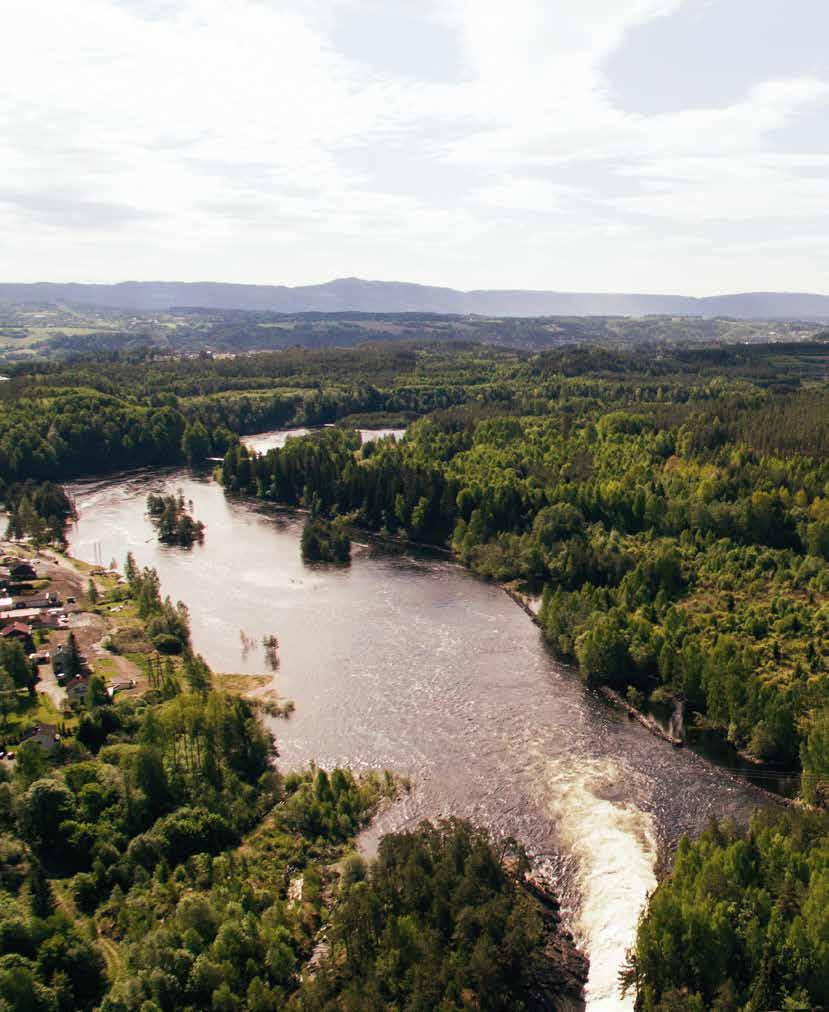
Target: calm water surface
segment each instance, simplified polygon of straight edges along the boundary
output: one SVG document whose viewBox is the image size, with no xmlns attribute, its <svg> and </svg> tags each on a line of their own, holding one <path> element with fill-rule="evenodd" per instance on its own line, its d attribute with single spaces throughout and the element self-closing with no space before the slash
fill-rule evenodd
<svg viewBox="0 0 829 1012">
<path fill-rule="evenodd" d="M 318 431 L 318 428 L 303 428 L 299 428 L 275 430 L 246 436 L 242 438 L 242 442 L 250 449 L 258 453 L 265 453 L 270 449 L 283 447 L 288 439 L 308 434 L 313 431 Z M 405 428 L 386 428 L 382 429 L 358 429 L 364 442 L 380 439 L 391 436 L 398 440 L 405 432 Z"/>
<path fill-rule="evenodd" d="M 648 892 L 654 888 L 657 855 L 686 831 L 699 831 L 712 815 L 744 818 L 763 798 L 748 785 L 725 777 L 690 752 L 674 750 L 610 709 L 549 655 L 534 624 L 503 592 L 441 558 L 373 543 L 355 547 L 353 563 L 345 569 L 307 567 L 299 556 L 301 517 L 254 502 L 228 497 L 213 480 L 181 471 L 123 476 L 73 485 L 79 516 L 70 534 L 71 552 L 84 560 L 106 564 L 132 551 L 139 564 L 157 567 L 164 592 L 190 606 L 194 645 L 217 672 L 268 673 L 261 638 L 274 632 L 279 638 L 281 664 L 275 679 L 279 693 L 297 702 L 291 720 L 275 722 L 282 768 L 299 767 L 314 759 L 324 765 L 347 764 L 357 769 L 390 768 L 412 777 L 413 792 L 382 815 L 374 834 L 414 824 L 426 817 L 465 815 L 497 833 L 516 836 L 556 881 L 569 925 L 590 957 L 589 1009 L 630 1008 L 618 996 L 616 978 Z M 194 515 L 206 524 L 206 542 L 188 551 L 159 545 L 144 512 L 147 493 L 179 490 L 194 503 Z"/>
</svg>

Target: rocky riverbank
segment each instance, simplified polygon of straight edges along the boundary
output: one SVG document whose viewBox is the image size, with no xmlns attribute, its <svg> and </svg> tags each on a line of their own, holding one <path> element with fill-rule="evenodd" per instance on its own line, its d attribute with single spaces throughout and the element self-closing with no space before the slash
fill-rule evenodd
<svg viewBox="0 0 829 1012">
<path fill-rule="evenodd" d="M 608 686 L 599 686 L 598 691 L 610 704 L 625 711 L 631 719 L 636 721 L 651 734 L 676 748 L 683 748 L 687 743 L 685 739 L 674 735 L 665 730 L 655 718 L 643 712 L 614 690 Z M 785 807 L 790 807 L 801 803 L 798 798 L 790 798 L 752 782 L 747 778 L 736 775 L 733 771 L 726 769 L 697 752 L 693 752 L 697 758 L 715 767 L 721 775 L 744 786 L 747 782 L 762 798 Z M 539 625 L 537 611 L 533 608 L 530 600 L 513 586 L 501 584 L 501 589 L 530 617 L 534 624 Z M 761 769 L 766 769 L 765 764 L 750 754 L 738 751 L 739 756 Z M 714 730 L 720 730 L 710 726 Z"/>
<path fill-rule="evenodd" d="M 598 689 L 604 697 L 614 705 L 626 711 L 631 718 L 636 720 L 652 734 L 678 748 L 684 746 L 684 740 L 665 731 L 653 717 L 645 714 L 614 690 L 607 686 L 602 686 Z"/>
<path fill-rule="evenodd" d="M 545 938 L 543 957 L 535 961 L 531 968 L 531 990 L 527 1007 L 534 1012 L 576 1012 L 585 1008 L 584 989 L 588 978 L 589 960 L 577 947 L 571 934 L 563 928 L 559 912 L 559 904 L 555 895 L 544 882 L 530 875 L 524 879 L 523 886 L 532 899 L 544 926 Z"/>
</svg>

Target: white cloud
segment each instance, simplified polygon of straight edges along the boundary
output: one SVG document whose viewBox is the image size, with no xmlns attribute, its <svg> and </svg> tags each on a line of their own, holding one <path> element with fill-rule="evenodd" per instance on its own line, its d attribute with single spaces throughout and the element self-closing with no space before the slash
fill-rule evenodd
<svg viewBox="0 0 829 1012">
<path fill-rule="evenodd" d="M 397 75 L 386 60 L 366 59 L 373 25 L 396 8 L 411 21 L 409 0 L 187 0 L 177 4 L 161 0 L 8 0 L 4 5 L 4 56 L 0 64 L 0 270 L 3 280 L 150 277 L 301 283 L 352 273 L 476 287 L 500 286 L 706 290 L 711 275 L 676 238 L 685 231 L 690 251 L 707 222 L 735 222 L 734 244 L 741 243 L 740 224 L 765 216 L 780 223 L 825 215 L 826 189 L 819 152 L 775 153 L 769 136 L 827 100 L 827 83 L 816 76 L 757 81 L 738 102 L 648 117 L 619 109 L 608 94 L 602 65 L 638 23 L 675 14 L 683 0 L 429 0 L 416 8 L 428 26 L 418 45 L 447 33 L 442 73 L 415 75 L 417 53 Z M 787 235 L 787 277 L 773 287 L 793 286 L 806 268 L 818 286 L 811 238 L 801 248 Z M 344 18 L 363 46 L 357 56 L 336 46 Z M 755 284 L 732 268 L 734 287 L 772 287 L 755 261 Z M 446 54 L 457 51 L 455 74 L 445 74 Z"/>
</svg>

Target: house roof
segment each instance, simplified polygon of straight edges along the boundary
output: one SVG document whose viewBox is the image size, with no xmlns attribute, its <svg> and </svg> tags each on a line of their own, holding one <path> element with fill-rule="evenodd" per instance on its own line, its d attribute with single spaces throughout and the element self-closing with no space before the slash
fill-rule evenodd
<svg viewBox="0 0 829 1012">
<path fill-rule="evenodd" d="M 57 726 L 52 724 L 45 723 L 43 724 L 36 725 L 29 729 L 26 735 L 27 738 L 43 734 L 48 735 L 57 736 L 58 732 Z"/>
<path fill-rule="evenodd" d="M 20 622 L 13 622 L 0 630 L 0 636 L 6 637 L 11 635 L 18 634 L 27 636 L 31 635 L 32 631 L 31 627 Z"/>
<path fill-rule="evenodd" d="M 34 568 L 29 562 L 20 562 L 12 564 L 8 567 L 11 575 L 13 575 L 18 572 L 24 571 L 29 572 L 35 572 Z"/>
<path fill-rule="evenodd" d="M 53 600 L 57 600 L 54 594 L 50 595 L 44 594 L 33 597 L 21 597 L 16 600 L 15 605 L 18 608 L 35 608 L 39 609 L 53 607 Z"/>
</svg>

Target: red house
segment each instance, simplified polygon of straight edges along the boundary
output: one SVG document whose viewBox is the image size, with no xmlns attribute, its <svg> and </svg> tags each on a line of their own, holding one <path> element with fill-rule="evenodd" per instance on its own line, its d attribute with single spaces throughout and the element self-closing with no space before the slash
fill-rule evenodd
<svg viewBox="0 0 829 1012">
<path fill-rule="evenodd" d="M 0 630 L 0 637 L 7 639 L 15 639 L 21 642 L 27 653 L 33 652 L 34 644 L 32 638 L 32 627 L 20 622 L 13 622 Z"/>
</svg>

